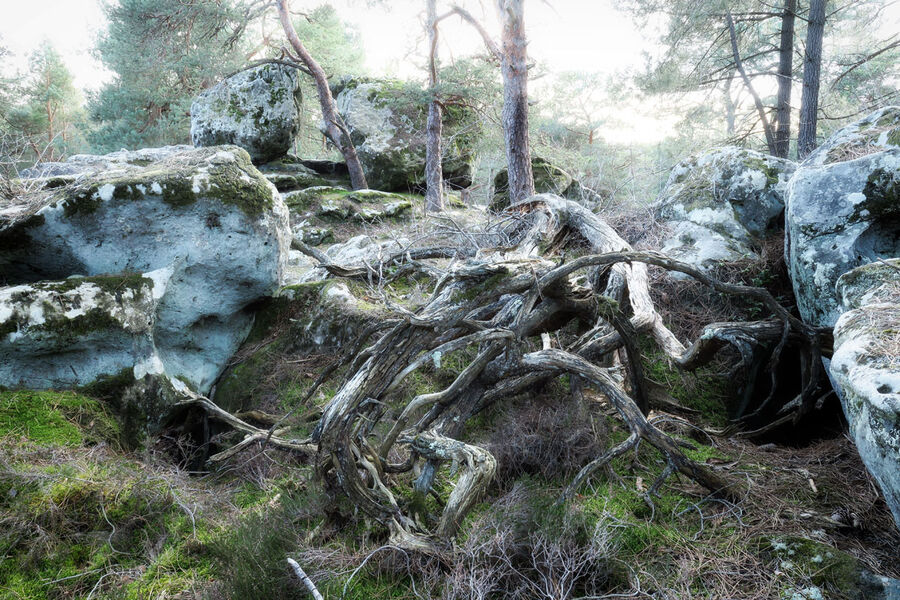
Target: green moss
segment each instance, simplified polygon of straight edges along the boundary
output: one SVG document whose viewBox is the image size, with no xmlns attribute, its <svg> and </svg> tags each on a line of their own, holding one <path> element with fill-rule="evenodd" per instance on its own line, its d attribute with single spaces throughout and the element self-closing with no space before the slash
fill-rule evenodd
<svg viewBox="0 0 900 600">
<path fill-rule="evenodd" d="M 100 190 L 112 186 L 111 199 L 121 201 L 138 201 L 148 197 L 158 197 L 165 203 L 174 208 L 184 208 L 194 204 L 199 198 L 212 198 L 224 204 L 236 206 L 250 217 L 257 217 L 272 207 L 272 194 L 269 187 L 253 166 L 246 152 L 237 150 L 232 153 L 234 161 L 207 164 L 202 160 L 213 151 L 206 149 L 193 151 L 197 158 L 182 165 L 174 160 L 156 163 L 120 175 L 97 178 L 86 185 L 76 185 L 66 189 L 61 203 L 66 217 L 92 214 L 104 203 Z M 200 178 L 196 167 L 205 167 L 207 177 Z"/>
<path fill-rule="evenodd" d="M 731 382 L 718 374 L 711 367 L 702 367 L 690 372 L 683 372 L 671 365 L 666 357 L 650 340 L 644 339 L 639 343 L 644 359 L 643 364 L 644 375 L 655 382 L 664 385 L 668 394 L 675 398 L 685 407 L 698 411 L 707 423 L 719 427 L 726 425 L 729 420 L 728 412 L 730 402 L 733 397 Z"/>
<path fill-rule="evenodd" d="M 889 132 L 887 136 L 887 143 L 893 146 L 900 147 L 900 127 L 897 127 Z"/>
<path fill-rule="evenodd" d="M 890 215 L 900 215 L 900 169 L 892 171 L 880 168 L 872 171 L 862 192 L 866 197 L 866 201 L 858 205 L 854 214 L 850 217 L 851 221 L 865 220 L 869 221 Z M 859 216 L 859 211 L 864 209 L 869 212 L 865 217 Z"/>
<path fill-rule="evenodd" d="M 0 533 L 0 550 L 5 558 L 0 563 L 0 589 L 30 599 L 82 598 L 93 591 L 104 595 L 112 589 L 117 598 L 171 597 L 189 588 L 211 570 L 190 550 L 192 526 L 175 500 L 166 481 L 157 475 L 149 476 L 141 466 L 124 459 L 96 462 L 92 453 L 78 460 L 59 454 L 63 459 L 37 471 L 28 463 L 13 464 L 0 478 L 0 510 L 8 517 L 6 529 Z M 147 584 L 151 580 L 157 593 L 148 594 Z M 132 593 L 135 586 L 142 587 L 144 593 Z"/>
<path fill-rule="evenodd" d="M 764 557 L 777 561 L 779 569 L 843 597 L 860 598 L 861 582 L 864 565 L 855 557 L 818 541 L 794 536 L 765 538 L 756 542 Z"/>
<path fill-rule="evenodd" d="M 115 441 L 119 436 L 118 426 L 102 404 L 93 399 L 71 392 L 43 391 L 0 391 L 0 437 L 23 437 L 31 443 L 42 446 L 77 446 L 86 442 Z"/>
<path fill-rule="evenodd" d="M 767 181 L 767 187 L 771 187 L 777 185 L 779 181 L 779 170 L 775 166 L 768 164 L 766 160 L 754 157 L 752 158 L 747 158 L 744 162 L 745 166 L 750 169 L 759 171 L 765 174 Z"/>
</svg>

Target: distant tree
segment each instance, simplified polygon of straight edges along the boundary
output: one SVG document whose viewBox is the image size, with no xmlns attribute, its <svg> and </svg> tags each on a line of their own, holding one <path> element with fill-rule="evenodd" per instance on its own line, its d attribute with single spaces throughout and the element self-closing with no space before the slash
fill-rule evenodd
<svg viewBox="0 0 900 600">
<path fill-rule="evenodd" d="M 816 135 L 818 118 L 819 94 L 824 32 L 826 17 L 826 0 L 810 0 L 810 8 L 808 22 L 806 44 L 804 56 L 803 87 L 801 102 L 798 138 L 798 156 L 801 160 L 814 150 L 817 145 Z"/>
<path fill-rule="evenodd" d="M 341 153 L 347 165 L 353 189 L 363 189 L 367 187 L 366 179 L 358 156 L 347 129 L 337 109 L 329 84 L 326 72 L 301 41 L 292 22 L 288 0 L 276 0 L 279 19 L 288 41 L 296 56 L 289 56 L 296 62 L 303 65 L 315 82 L 322 114 L 324 130 L 329 139 Z"/>
<path fill-rule="evenodd" d="M 315 57 L 330 81 L 337 77 L 364 75 L 364 57 L 359 33 L 343 22 L 333 5 L 325 3 L 292 20 L 298 36 L 311 55 Z M 322 134 L 319 128 L 320 116 L 318 111 L 304 110 L 301 116 L 301 130 L 299 138 L 299 151 L 304 155 L 322 154 Z M 315 83 L 310 77 L 302 77 L 300 81 L 301 93 L 306 100 L 316 98 L 318 93 Z M 270 53 L 280 54 L 280 48 L 276 48 L 272 42 L 274 37 L 269 40 Z M 280 22 L 277 29 L 282 30 Z"/>
<path fill-rule="evenodd" d="M 501 44 L 497 44 L 486 30 L 469 12 L 458 6 L 454 6 L 453 11 L 477 30 L 491 55 L 500 62 L 503 85 L 503 106 L 501 118 L 503 128 L 509 178 L 510 203 L 522 202 L 535 192 L 529 138 L 527 44 L 524 25 L 524 0 L 495 0 L 501 24 Z"/>
<path fill-rule="evenodd" d="M 89 138 L 95 150 L 101 151 L 190 142 L 190 105 L 196 94 L 238 68 L 246 59 L 245 32 L 260 14 L 248 10 L 237 0 L 121 0 L 104 5 L 109 25 L 98 41 L 96 53 L 115 78 L 90 101 L 90 113 L 97 126 Z"/>
<path fill-rule="evenodd" d="M 84 122 L 83 98 L 73 84 L 73 79 L 61 56 L 49 42 L 45 40 L 31 56 L 29 66 L 29 74 L 24 85 L 17 91 L 18 101 L 14 103 L 9 97 L 3 102 L 7 105 L 4 118 L 10 130 L 20 135 L 30 148 L 33 154 L 31 158 L 52 161 L 78 149 L 82 142 L 80 127 Z"/>
<path fill-rule="evenodd" d="M 428 59 L 429 87 L 429 100 L 426 130 L 426 166 L 425 170 L 426 184 L 426 194 L 425 207 L 426 211 L 439 212 L 443 209 L 442 138 L 442 107 L 437 96 L 439 83 L 437 58 L 438 40 L 438 25 L 437 4 L 436 0 L 426 0 L 426 27 L 429 45 Z"/>
</svg>

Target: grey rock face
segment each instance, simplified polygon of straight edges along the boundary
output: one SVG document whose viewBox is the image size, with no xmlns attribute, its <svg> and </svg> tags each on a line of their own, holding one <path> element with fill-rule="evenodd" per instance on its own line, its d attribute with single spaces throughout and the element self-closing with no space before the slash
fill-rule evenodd
<svg viewBox="0 0 900 600">
<path fill-rule="evenodd" d="M 830 366 L 830 373 L 839 395 L 861 458 L 880 485 L 896 523 L 900 528 L 900 336 L 896 333 L 900 322 L 900 260 L 867 264 L 850 271 L 838 279 L 837 292 L 844 310 L 835 327 L 834 353 Z"/>
<path fill-rule="evenodd" d="M 291 239 L 287 209 L 274 187 L 253 167 L 247 154 L 236 147 L 200 148 L 159 153 L 159 160 L 133 160 L 133 154 L 102 156 L 72 184 L 47 190 L 48 199 L 41 205 L 13 207 L 0 216 L 0 286 L 0 317 L 0 363 L 17 366 L 0 370 L 0 385 L 37 388 L 78 386 L 131 367 L 137 380 L 150 372 L 184 380 L 200 391 L 207 391 L 245 336 L 253 318 L 244 310 L 252 302 L 272 294 L 280 285 Z M 64 279 L 73 275 L 88 276 L 84 279 Z"/>
<path fill-rule="evenodd" d="M 258 67 L 238 73 L 198 95 L 191 106 L 191 136 L 193 144 L 198 147 L 232 144 L 242 147 L 249 153 L 254 163 L 261 163 L 287 155 L 299 130 L 299 113 L 301 101 L 297 69 L 275 64 L 265 64 Z"/>
<path fill-rule="evenodd" d="M 770 235 L 779 228 L 780 218 L 784 210 L 784 196 L 787 184 L 796 166 L 791 161 L 736 147 L 724 147 L 689 158 L 676 165 L 654 207 L 657 217 L 672 227 L 673 233 L 664 243 L 663 252 L 673 257 L 703 268 L 709 268 L 718 263 L 757 258 L 754 248 L 755 242 Z"/>
<path fill-rule="evenodd" d="M 799 167 L 789 186 L 786 216 L 786 257 L 800 313 L 807 322 L 822 326 L 833 326 L 841 312 L 833 287 L 840 276 L 853 268 L 880 259 L 900 256 L 900 108 L 894 107 L 881 110 L 837 132 Z"/>
<path fill-rule="evenodd" d="M 337 107 L 349 130 L 370 187 L 374 189 L 389 191 L 407 191 L 424 185 L 426 141 L 427 94 L 417 86 L 389 80 L 344 80 L 333 88 Z M 480 127 L 474 114 L 471 110 L 455 107 L 452 111 L 445 111 L 443 123 L 443 173 L 445 180 L 455 187 L 466 187 L 470 185 L 477 141 L 480 136 Z"/>
</svg>

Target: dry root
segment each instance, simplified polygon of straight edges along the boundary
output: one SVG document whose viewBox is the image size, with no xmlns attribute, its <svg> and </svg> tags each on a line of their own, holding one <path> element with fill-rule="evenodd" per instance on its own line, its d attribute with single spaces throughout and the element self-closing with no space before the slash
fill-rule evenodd
<svg viewBox="0 0 900 600">
<path fill-rule="evenodd" d="M 347 379 L 326 406 L 309 442 L 286 440 L 243 423 L 201 398 L 189 399 L 247 434 L 240 448 L 265 440 L 276 447 L 315 456 L 316 472 L 363 512 L 389 529 L 392 545 L 430 552 L 437 540 L 453 536 L 467 512 L 492 481 L 497 463 L 488 451 L 460 440 L 467 420 L 490 405 L 507 400 L 553 378 L 567 373 L 604 394 L 630 432 L 628 439 L 586 465 L 563 493 L 562 500 L 570 497 L 600 468 L 644 440 L 663 455 L 667 467 L 649 491 L 654 494 L 669 474 L 682 473 L 714 494 L 733 500 L 741 495 L 740 485 L 683 455 L 678 443 L 647 420 L 648 406 L 635 336 L 647 333 L 674 363 L 688 370 L 708 363 L 725 345 L 737 349 L 743 371 L 759 370 L 760 355 L 774 364 L 789 341 L 806 354 L 803 392 L 795 401 L 792 415 L 801 414 L 815 404 L 819 377 L 819 355 L 828 335 L 802 323 L 763 289 L 724 283 L 690 266 L 654 252 L 636 252 L 597 216 L 575 203 L 544 194 L 511 208 L 504 236 L 517 242 L 511 247 L 482 249 L 476 257 L 453 262 L 443 271 L 434 265 L 422 271 L 438 274 L 431 298 L 415 312 L 397 309 L 397 321 L 370 345 L 353 355 Z M 686 347 L 664 324 L 650 298 L 648 264 L 686 274 L 724 294 L 742 294 L 766 305 L 773 319 L 759 322 L 710 324 L 695 342 Z M 388 475 L 417 470 L 416 491 L 423 495 L 431 493 L 436 471 L 447 460 L 461 471 L 434 532 L 400 509 Z M 402 399 L 403 380 L 430 361 L 468 347 L 476 356 L 446 389 Z M 566 262 L 552 262 L 546 258 L 566 248 L 578 248 L 582 255 Z M 327 264 L 328 271 L 344 276 L 363 276 L 362 270 Z M 410 262 L 448 255 L 443 248 L 406 257 Z M 624 359 L 629 381 L 621 382 L 611 367 Z M 389 265 L 367 266 L 367 277 L 383 275 Z M 236 448 L 217 455 L 217 460 L 232 455 Z M 405 258 L 393 256 L 392 265 Z"/>
</svg>

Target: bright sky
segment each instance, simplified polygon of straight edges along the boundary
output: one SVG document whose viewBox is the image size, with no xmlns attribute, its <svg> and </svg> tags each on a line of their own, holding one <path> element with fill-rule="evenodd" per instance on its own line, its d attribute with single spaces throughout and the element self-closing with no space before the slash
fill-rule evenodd
<svg viewBox="0 0 900 600">
<path fill-rule="evenodd" d="M 526 6 L 526 27 L 529 40 L 529 55 L 553 71 L 571 70 L 600 72 L 607 75 L 643 65 L 645 50 L 652 47 L 653 32 L 640 32 L 628 16 L 615 10 L 615 0 L 530 0 Z M 5 72 L 26 67 L 29 53 L 44 39 L 49 38 L 65 57 L 77 85 L 84 89 L 97 89 L 110 75 L 90 53 L 97 36 L 105 26 L 100 0 L 42 0 L 39 11 L 31 3 L 18 0 L 0 0 L 0 39 L 15 55 L 11 65 L 2 65 Z M 422 77 L 422 59 L 415 57 L 424 51 L 424 36 L 421 23 L 424 2 L 420 0 L 332 0 L 343 19 L 355 26 L 361 33 L 368 68 L 372 73 L 403 77 Z M 477 34 L 454 17 L 443 23 L 441 55 L 445 59 L 482 51 L 482 43 Z M 634 106 L 622 120 L 632 125 L 626 130 L 606 133 L 608 138 L 638 137 L 646 140 L 661 139 L 672 125 L 647 117 L 655 111 Z M 471 0 L 465 3 L 491 32 L 499 32 L 492 0 Z M 895 3 L 885 14 L 883 28 L 900 32 L 900 3 Z M 294 10 L 308 9 L 318 4 L 320 0 L 293 0 Z"/>
<path fill-rule="evenodd" d="M 529 53 L 553 69 L 560 69 L 610 72 L 623 67 L 636 66 L 641 62 L 642 37 L 628 17 L 612 8 L 613 0 L 535 0 L 527 6 L 526 21 L 530 42 Z M 40 12 L 29 3 L 18 0 L 0 0 L 0 38 L 15 53 L 14 66 L 23 68 L 30 52 L 44 39 L 50 39 L 65 57 L 79 87 L 96 88 L 110 76 L 90 54 L 97 35 L 105 25 L 99 0 L 42 0 Z M 372 72 L 403 76 L 419 74 L 417 65 L 408 55 L 424 47 L 421 23 L 423 0 L 393 0 L 372 6 L 365 0 L 336 0 L 332 3 L 337 7 L 344 20 L 356 26 L 362 35 L 368 66 Z M 444 24 L 442 53 L 446 56 L 469 54 L 482 49 L 480 37 L 454 17 Z M 482 18 L 489 31 L 498 31 L 491 1 L 479 9 L 474 1 L 472 13 Z M 297 11 L 318 4 L 316 0 L 306 3 L 295 0 L 292 5 Z"/>
</svg>

